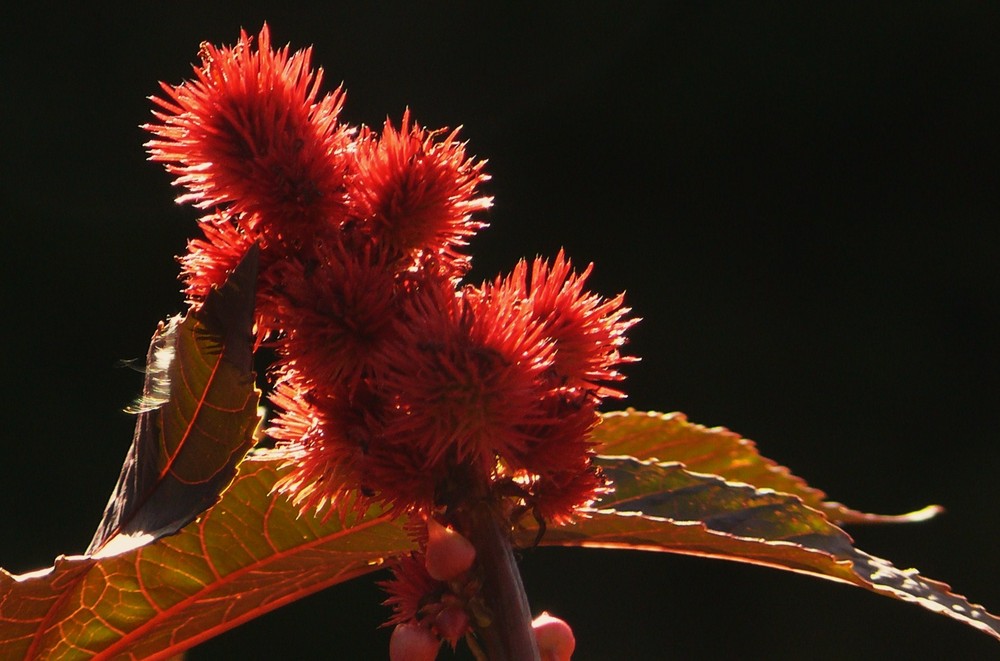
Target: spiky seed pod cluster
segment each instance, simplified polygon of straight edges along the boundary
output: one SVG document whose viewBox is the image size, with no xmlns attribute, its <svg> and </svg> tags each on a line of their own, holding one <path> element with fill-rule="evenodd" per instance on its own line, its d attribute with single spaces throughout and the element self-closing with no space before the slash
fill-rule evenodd
<svg viewBox="0 0 1000 661">
<path fill-rule="evenodd" d="M 601 488 L 602 482 L 590 464 L 589 433 L 600 398 L 622 396 L 611 384 L 622 378 L 616 366 L 631 359 L 619 354 L 630 321 L 620 296 L 608 301 L 583 289 L 590 269 L 577 273 L 562 252 L 552 261 L 520 262 L 510 274 L 478 287 L 458 283 L 468 266 L 467 242 L 486 223 L 476 216 L 492 203 L 479 189 L 487 179 L 482 162 L 469 157 L 455 131 L 422 129 L 406 111 L 398 127 L 388 120 L 379 132 L 342 123 L 343 90 L 321 94 L 322 70 L 311 69 L 310 50 L 274 49 L 266 25 L 254 39 L 244 32 L 234 47 L 203 46 L 193 80 L 174 86 L 164 84 L 147 145 L 152 159 L 164 163 L 184 192 L 177 200 L 211 211 L 201 219 L 202 235 L 181 259 L 188 297 L 196 306 L 223 279 L 253 243 L 262 249 L 257 308 L 258 340 L 277 349 L 272 401 L 280 411 L 269 433 L 288 449 L 294 465 L 281 485 L 304 509 L 340 503 L 348 493 L 361 492 L 360 504 L 381 500 L 400 512 L 448 507 L 470 480 L 491 485 L 518 485 L 524 502 L 552 519 L 567 518 Z"/>
<path fill-rule="evenodd" d="M 275 349 L 270 398 L 278 412 L 268 431 L 288 457 L 288 469 L 278 486 L 302 508 L 328 512 L 380 503 L 398 514 L 450 517 L 471 496 L 506 504 L 495 509 L 518 517 L 530 510 L 546 520 L 569 520 L 605 487 L 592 463 L 589 436 L 601 398 L 619 397 L 625 332 L 633 324 L 620 296 L 608 300 L 583 289 L 591 268 L 578 272 L 562 252 L 553 260 L 521 261 L 510 274 L 476 286 L 460 282 L 469 267 L 468 242 L 486 224 L 480 216 L 492 203 L 480 190 L 488 179 L 482 162 L 468 156 L 457 131 L 424 129 L 405 111 L 398 126 L 388 119 L 379 131 L 342 122 L 344 91 L 321 92 L 322 70 L 311 67 L 311 51 L 274 48 L 266 24 L 255 39 L 243 31 L 235 46 L 203 45 L 191 81 L 161 87 L 147 145 L 152 160 L 164 163 L 182 192 L 177 200 L 203 210 L 200 238 L 193 239 L 180 259 L 186 295 L 198 307 L 212 287 L 219 286 L 253 244 L 261 250 L 255 315 L 257 342 Z M 451 579 L 451 569 L 440 569 L 429 541 L 426 561 L 402 565 L 410 594 Z M 466 625 L 445 604 L 436 625 L 448 639 Z"/>
</svg>

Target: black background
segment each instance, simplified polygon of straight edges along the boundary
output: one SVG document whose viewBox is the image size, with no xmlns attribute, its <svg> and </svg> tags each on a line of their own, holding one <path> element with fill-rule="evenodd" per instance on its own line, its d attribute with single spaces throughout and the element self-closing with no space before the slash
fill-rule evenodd
<svg viewBox="0 0 1000 661">
<path fill-rule="evenodd" d="M 945 517 L 922 525 L 851 530 L 861 548 L 950 583 L 958 591 L 1000 612 L 999 302 L 1000 11 L 994 3 L 801 3 L 554 3 L 486 8 L 467 3 L 170 3 L 71 10 L 38 4 L 7 17 L 2 48 L 3 306 L 0 565 L 16 573 L 47 565 L 59 553 L 82 553 L 96 525 L 130 440 L 132 420 L 120 411 L 140 389 L 140 375 L 114 367 L 117 359 L 142 357 L 156 321 L 181 309 L 174 259 L 194 230 L 195 211 L 174 205 L 166 174 L 144 160 L 142 124 L 157 82 L 188 78 L 201 39 L 232 44 L 241 26 L 255 32 L 268 19 L 276 43 L 311 44 L 330 84 L 346 82 L 346 121 L 376 125 L 409 107 L 429 127 L 463 125 L 472 152 L 491 161 L 492 227 L 475 240 L 476 280 L 510 268 L 517 258 L 566 250 L 578 263 L 597 262 L 591 287 L 609 295 L 624 289 L 641 322 L 630 348 L 644 360 L 629 370 L 630 406 L 682 411 L 700 423 L 727 426 L 757 440 L 762 451 L 854 508 L 893 513 L 936 502 L 949 508 Z M 998 658 L 997 641 L 940 616 L 856 589 L 768 569 L 672 555 L 547 549 L 526 553 L 522 568 L 534 610 L 549 609 L 575 626 L 580 659 Z M 371 577 L 363 577 L 256 620 L 191 651 L 190 658 L 384 659 L 388 632 L 375 629 L 386 615 Z"/>
</svg>

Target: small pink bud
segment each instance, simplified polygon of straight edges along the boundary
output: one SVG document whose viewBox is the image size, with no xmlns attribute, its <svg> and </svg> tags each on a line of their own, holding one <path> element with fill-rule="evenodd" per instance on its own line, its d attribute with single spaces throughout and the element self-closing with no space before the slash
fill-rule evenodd
<svg viewBox="0 0 1000 661">
<path fill-rule="evenodd" d="M 464 609 L 456 606 L 450 606 L 443 609 L 435 618 L 435 624 L 438 634 L 454 648 L 462 637 L 469 632 L 469 618 Z"/>
<path fill-rule="evenodd" d="M 453 580 L 468 570 L 471 566 L 475 558 L 476 552 L 472 544 L 463 536 L 452 528 L 443 526 L 432 518 L 427 518 L 428 540 L 425 555 L 425 566 L 429 575 L 436 580 L 443 581 Z"/>
<path fill-rule="evenodd" d="M 571 628 L 565 621 L 551 616 L 546 612 L 544 612 L 534 620 L 532 624 L 540 654 L 541 661 L 569 661 L 575 648 L 575 639 Z"/>
<path fill-rule="evenodd" d="M 436 635 L 427 628 L 414 623 L 403 623 L 396 626 L 391 636 L 389 646 L 389 656 L 391 661 L 434 661 L 437 656 L 441 641 Z"/>
</svg>

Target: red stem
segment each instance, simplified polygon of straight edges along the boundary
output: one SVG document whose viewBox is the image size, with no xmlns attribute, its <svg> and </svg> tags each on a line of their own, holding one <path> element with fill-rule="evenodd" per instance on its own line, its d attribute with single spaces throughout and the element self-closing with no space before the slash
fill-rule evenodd
<svg viewBox="0 0 1000 661">
<path fill-rule="evenodd" d="M 540 657 L 531 624 L 531 612 L 514 555 L 509 533 L 502 525 L 503 517 L 492 507 L 485 505 L 473 510 L 467 522 L 469 538 L 477 550 L 477 563 L 481 569 L 483 577 L 482 596 L 490 612 L 490 623 L 486 626 L 476 626 L 476 632 L 489 661 L 539 661 Z"/>
</svg>

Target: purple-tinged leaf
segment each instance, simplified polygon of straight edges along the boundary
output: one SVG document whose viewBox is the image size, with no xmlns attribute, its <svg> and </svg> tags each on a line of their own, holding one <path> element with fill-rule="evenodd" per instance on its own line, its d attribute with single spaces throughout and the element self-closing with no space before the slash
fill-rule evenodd
<svg viewBox="0 0 1000 661">
<path fill-rule="evenodd" d="M 790 470 L 759 454 L 754 442 L 722 427 L 709 428 L 688 421 L 683 413 L 640 412 L 633 409 L 605 414 L 600 425 L 594 431 L 593 438 L 597 443 L 597 451 L 602 454 L 631 456 L 640 459 L 654 459 L 666 462 L 680 462 L 692 471 L 720 476 L 726 479 L 799 496 L 807 505 L 823 511 L 831 521 L 845 524 L 918 522 L 927 520 L 944 510 L 935 504 L 910 513 L 898 515 L 885 515 L 864 513 L 827 500 L 824 492 L 808 485 L 803 479 L 792 474 Z"/>
<path fill-rule="evenodd" d="M 403 529 L 403 522 L 374 510 L 360 518 L 350 510 L 344 521 L 302 513 L 273 489 L 287 457 L 279 451 L 255 452 L 240 464 L 238 477 L 217 504 L 177 534 L 115 556 L 59 558 L 53 568 L 15 577 L 0 570 L 0 659 L 166 658 L 277 607 L 350 578 L 378 569 L 385 561 L 411 551 L 413 544 Z M 676 463 L 603 456 L 595 460 L 618 486 L 575 524 L 549 528 L 542 544 L 599 547 L 682 553 L 768 566 L 856 585 L 877 593 L 913 602 L 1000 637 L 1000 620 L 951 592 L 949 587 L 854 549 L 851 538 L 798 496 L 689 471 Z M 530 546 L 537 531 L 524 530 L 519 541 Z"/>
<path fill-rule="evenodd" d="M 134 437 L 121 473 L 87 553 L 110 555 L 177 531 L 214 503 L 236 475 L 236 466 L 253 444 L 259 394 L 255 387 L 252 366 L 252 328 L 258 250 L 253 247 L 220 290 L 213 290 L 201 308 L 161 324 L 152 339 L 147 358 L 146 375 Z"/>
<path fill-rule="evenodd" d="M 855 549 L 852 538 L 796 495 L 777 492 L 686 470 L 681 464 L 623 457 L 600 456 L 595 461 L 614 482 L 617 490 L 603 498 L 575 524 L 549 529 L 541 544 L 669 552 L 730 560 L 788 570 L 859 586 L 876 593 L 911 602 L 974 627 L 1000 640 L 1000 619 L 952 592 L 948 585 L 922 577 L 915 569 L 899 570 L 889 562 Z M 531 543 L 535 531 L 523 530 L 521 543 Z"/>
<path fill-rule="evenodd" d="M 284 461 L 278 452 L 252 454 L 239 465 L 239 475 L 217 504 L 178 533 L 111 557 L 60 557 L 52 568 L 18 576 L 0 570 L 0 659 L 165 659 L 237 625 L 324 588 L 379 569 L 386 559 L 408 552 L 413 547 L 400 519 L 394 519 L 374 509 L 362 518 L 350 512 L 344 520 L 303 515 L 282 495 L 271 493 Z"/>
</svg>

